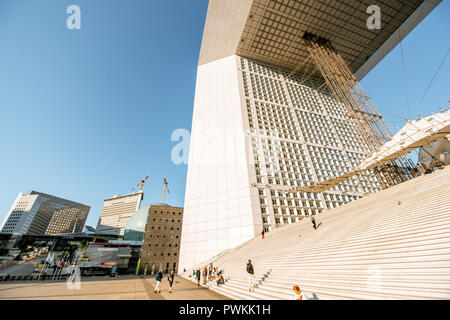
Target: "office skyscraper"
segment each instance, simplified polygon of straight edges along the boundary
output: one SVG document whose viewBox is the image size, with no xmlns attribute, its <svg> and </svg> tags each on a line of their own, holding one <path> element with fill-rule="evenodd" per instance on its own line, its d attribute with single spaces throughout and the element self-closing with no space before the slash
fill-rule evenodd
<svg viewBox="0 0 450 320">
<path fill-rule="evenodd" d="M 82 232 L 87 217 L 91 207 L 85 205 L 36 191 L 29 193 L 20 193 L 14 202 L 3 222 L 0 228 L 1 232 L 11 233 L 34 234 L 46 234 L 50 235 L 62 233 L 75 233 Z"/>
<path fill-rule="evenodd" d="M 350 119 L 349 110 L 354 111 L 334 90 L 333 83 L 318 63 L 318 58 L 312 58 L 307 42 L 312 34 L 319 44 L 331 43 L 338 62 L 347 65 L 357 81 L 364 76 L 441 1 L 377 1 L 381 11 L 381 29 L 369 29 L 367 21 L 370 15 L 365 11 L 372 3 L 361 1 L 334 1 L 326 4 L 319 1 L 283 0 L 211 0 L 208 9 L 198 67 L 190 146 L 180 258 L 180 271 L 240 244 L 260 233 L 314 215 L 377 191 L 385 187 L 383 179 L 390 175 L 403 178 L 397 171 L 405 169 L 394 165 L 389 173 L 366 172 L 325 192 L 315 193 L 301 192 L 301 188 L 315 182 L 338 176 L 363 160 L 377 145 L 370 145 L 371 133 L 361 134 L 361 122 L 369 117 L 375 124 L 381 116 L 375 112 L 366 115 L 362 111 L 360 119 Z"/>
<path fill-rule="evenodd" d="M 138 192 L 126 195 L 117 195 L 111 198 L 104 200 L 104 204 L 97 227 L 96 232 L 102 234 L 118 235 L 123 236 L 129 219 L 139 208 L 140 204 L 143 199 L 143 195 L 142 190 Z"/>
</svg>

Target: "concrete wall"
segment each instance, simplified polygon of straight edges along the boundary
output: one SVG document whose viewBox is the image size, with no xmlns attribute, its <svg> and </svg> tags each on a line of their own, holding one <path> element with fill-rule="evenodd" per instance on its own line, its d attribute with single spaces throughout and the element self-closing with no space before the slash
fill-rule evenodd
<svg viewBox="0 0 450 320">
<path fill-rule="evenodd" d="M 217 254 L 222 251 L 236 246 L 253 237 L 261 227 L 261 219 L 260 214 L 253 216 L 248 167 L 245 128 L 242 113 L 242 98 L 237 65 L 237 57 L 233 55 L 213 62 L 201 65 L 198 69 L 189 158 L 183 224 L 180 253 L 180 270 L 187 269 L 193 265 Z"/>
</svg>

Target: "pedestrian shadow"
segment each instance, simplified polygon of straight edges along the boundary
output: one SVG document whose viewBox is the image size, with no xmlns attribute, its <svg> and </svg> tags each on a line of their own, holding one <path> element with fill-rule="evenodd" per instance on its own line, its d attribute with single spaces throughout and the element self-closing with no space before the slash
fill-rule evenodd
<svg viewBox="0 0 450 320">
<path fill-rule="evenodd" d="M 322 224 L 322 222 L 321 222 L 317 225 L 316 229 L 318 229 Z"/>
<path fill-rule="evenodd" d="M 309 300 L 319 300 L 318 296 L 314 293 L 313 294 L 312 298 L 309 298 Z"/>
</svg>

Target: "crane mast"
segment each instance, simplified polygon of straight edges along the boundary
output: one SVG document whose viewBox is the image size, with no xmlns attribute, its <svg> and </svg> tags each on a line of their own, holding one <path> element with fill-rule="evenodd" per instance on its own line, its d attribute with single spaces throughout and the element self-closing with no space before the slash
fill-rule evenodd
<svg viewBox="0 0 450 320">
<path fill-rule="evenodd" d="M 160 202 L 164 203 L 165 197 L 165 195 L 166 189 L 169 194 L 169 191 L 167 187 L 168 184 L 165 177 L 163 179 L 164 181 L 163 190 L 162 197 L 162 201 Z"/>
</svg>

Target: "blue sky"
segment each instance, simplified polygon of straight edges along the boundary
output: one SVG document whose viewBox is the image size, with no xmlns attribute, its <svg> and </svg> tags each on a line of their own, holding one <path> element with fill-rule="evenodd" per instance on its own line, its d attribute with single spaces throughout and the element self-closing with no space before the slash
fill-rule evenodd
<svg viewBox="0 0 450 320">
<path fill-rule="evenodd" d="M 171 150 L 175 143 L 171 141 L 171 133 L 178 128 L 190 129 L 191 125 L 197 63 L 208 0 L 187 1 L 115 0 L 0 0 L 0 220 L 4 217 L 18 192 L 38 190 L 92 206 L 87 225 L 96 225 L 104 199 L 116 194 L 127 194 L 144 176 L 149 175 L 151 179 L 144 185 L 145 203 L 160 202 L 163 176 L 167 177 L 170 192 L 165 201 L 172 205 L 183 206 L 187 165 L 176 165 L 171 162 Z M 439 5 L 403 42 L 410 107 L 413 116 L 425 112 L 436 111 L 438 106 L 448 106 L 449 94 L 450 57 L 444 64 L 422 104 L 416 106 L 449 46 L 450 6 L 448 1 Z M 362 84 L 388 122 L 399 127 L 403 118 L 408 117 L 400 47 L 398 46 L 375 68 L 363 79 Z M 67 30 L 66 25 L 66 8 L 73 3 L 81 7 L 82 30 Z"/>
</svg>

